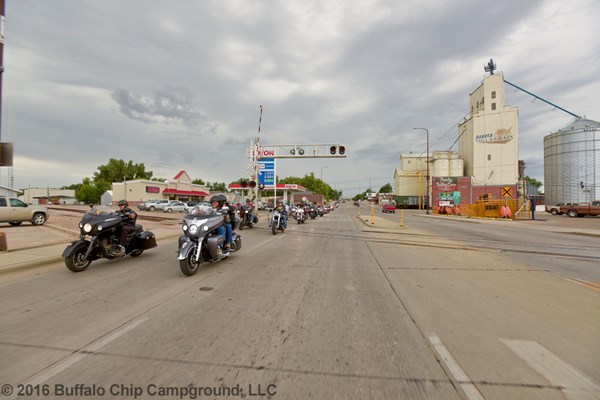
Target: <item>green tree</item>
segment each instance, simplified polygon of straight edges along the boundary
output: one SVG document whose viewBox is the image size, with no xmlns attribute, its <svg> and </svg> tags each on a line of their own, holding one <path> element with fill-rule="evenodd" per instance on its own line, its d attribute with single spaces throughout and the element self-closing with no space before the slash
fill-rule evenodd
<svg viewBox="0 0 600 400">
<path fill-rule="evenodd" d="M 130 160 L 126 164 L 124 160 L 119 159 L 119 160 L 111 158 L 108 163 L 109 164 L 98 166 L 98 172 L 94 172 L 93 179 L 95 183 L 100 181 L 112 183 L 117 182 L 122 182 L 127 180 L 142 179 L 151 180 L 153 173 L 152 171 L 146 171 L 143 163 L 135 164 Z"/>
<path fill-rule="evenodd" d="M 194 179 L 192 182 L 192 184 L 203 185 L 205 185 L 205 182 L 201 179 Z"/>
<path fill-rule="evenodd" d="M 123 160 L 119 160 L 111 158 L 107 164 L 97 167 L 98 171 L 93 173 L 93 179 L 88 178 L 84 178 L 81 184 L 70 185 L 75 189 L 75 196 L 78 201 L 85 203 L 99 204 L 103 193 L 111 189 L 113 182 L 122 182 L 126 180 L 143 179 L 152 180 L 153 171 L 146 171 L 143 163 L 139 164 L 135 164 L 131 160 L 127 163 Z"/>
<path fill-rule="evenodd" d="M 224 182 L 216 182 L 210 183 L 212 182 L 207 182 L 206 185 L 209 189 L 210 191 L 219 192 L 226 192 L 228 191 L 227 186 Z"/>
<path fill-rule="evenodd" d="M 539 181 L 534 178 L 528 177 L 530 176 L 525 176 L 523 179 L 527 181 L 533 185 L 537 188 L 539 189 L 543 184 L 543 183 Z"/>
<path fill-rule="evenodd" d="M 393 192 L 393 188 L 392 188 L 391 184 L 387 183 L 379 189 L 379 193 L 391 193 Z"/>
<path fill-rule="evenodd" d="M 326 200 L 338 200 L 341 196 L 343 192 L 335 190 L 330 186 L 314 176 L 314 172 L 309 175 L 305 175 L 303 178 L 293 177 L 287 177 L 278 181 L 278 183 L 289 184 L 295 184 L 303 186 L 308 190 L 316 194 L 323 194 Z"/>
<path fill-rule="evenodd" d="M 72 185 L 73 186 L 78 186 L 75 192 L 75 196 L 78 201 L 82 203 L 89 204 L 96 204 L 100 202 L 101 193 L 98 192 L 98 190 L 90 178 L 84 178 L 82 184 Z"/>
</svg>

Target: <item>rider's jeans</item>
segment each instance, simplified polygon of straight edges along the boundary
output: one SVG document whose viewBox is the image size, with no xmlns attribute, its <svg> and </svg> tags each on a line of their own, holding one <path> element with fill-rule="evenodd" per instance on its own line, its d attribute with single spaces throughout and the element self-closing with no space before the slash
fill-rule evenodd
<svg viewBox="0 0 600 400">
<path fill-rule="evenodd" d="M 226 239 L 226 243 L 232 243 L 232 232 L 233 234 L 232 224 L 230 223 L 225 223 L 224 228 L 225 226 L 226 233 L 225 237 Z"/>
<path fill-rule="evenodd" d="M 225 226 L 220 226 L 216 229 L 218 235 L 223 237 L 226 238 L 226 230 Z"/>
</svg>

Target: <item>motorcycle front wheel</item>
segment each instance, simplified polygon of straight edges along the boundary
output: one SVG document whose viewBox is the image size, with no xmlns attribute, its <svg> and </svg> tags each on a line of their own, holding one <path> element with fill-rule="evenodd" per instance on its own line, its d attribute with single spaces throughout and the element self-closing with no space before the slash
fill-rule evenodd
<svg viewBox="0 0 600 400">
<path fill-rule="evenodd" d="M 86 250 L 88 250 L 84 247 L 82 247 L 69 256 L 65 258 L 65 264 L 68 269 L 73 272 L 80 272 L 85 270 L 91 264 L 91 260 L 85 258 Z"/>
<path fill-rule="evenodd" d="M 275 235 L 276 235 L 277 231 L 277 224 L 274 222 L 271 223 L 272 234 Z"/>
<path fill-rule="evenodd" d="M 191 276 L 197 273 L 200 268 L 200 265 L 202 262 L 201 256 L 199 261 L 196 263 L 195 256 L 197 250 L 197 246 L 194 246 L 188 253 L 187 257 L 184 259 L 179 261 L 180 268 L 183 274 L 187 276 Z"/>
<path fill-rule="evenodd" d="M 137 250 L 133 250 L 130 254 L 131 257 L 136 257 L 140 255 L 145 251 L 141 249 L 135 249 Z"/>
</svg>

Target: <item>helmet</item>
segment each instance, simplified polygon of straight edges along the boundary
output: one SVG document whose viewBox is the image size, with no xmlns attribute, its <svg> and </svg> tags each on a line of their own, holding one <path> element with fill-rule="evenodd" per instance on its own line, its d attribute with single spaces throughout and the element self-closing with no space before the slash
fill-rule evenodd
<svg viewBox="0 0 600 400">
<path fill-rule="evenodd" d="M 216 201 L 217 203 L 218 201 L 219 206 L 223 206 L 227 199 L 226 198 L 224 195 L 215 195 L 210 198 L 211 203 Z"/>
<path fill-rule="evenodd" d="M 245 200 L 247 204 L 248 203 L 252 201 L 248 198 Z"/>
<path fill-rule="evenodd" d="M 118 206 L 127 206 L 129 205 L 127 201 L 125 200 L 121 200 L 118 202 Z"/>
</svg>

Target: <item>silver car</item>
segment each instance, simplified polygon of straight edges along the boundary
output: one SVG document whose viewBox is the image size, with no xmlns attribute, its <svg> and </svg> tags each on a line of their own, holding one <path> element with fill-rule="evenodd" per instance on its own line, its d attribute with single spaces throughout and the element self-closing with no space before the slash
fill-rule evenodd
<svg viewBox="0 0 600 400">
<path fill-rule="evenodd" d="M 175 200 L 173 200 L 164 206 L 163 211 L 169 213 L 171 213 L 175 211 L 178 212 L 187 212 L 187 204 L 181 201 Z"/>
</svg>

